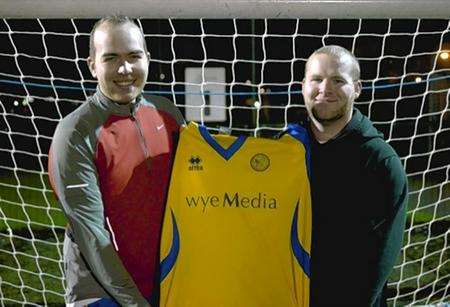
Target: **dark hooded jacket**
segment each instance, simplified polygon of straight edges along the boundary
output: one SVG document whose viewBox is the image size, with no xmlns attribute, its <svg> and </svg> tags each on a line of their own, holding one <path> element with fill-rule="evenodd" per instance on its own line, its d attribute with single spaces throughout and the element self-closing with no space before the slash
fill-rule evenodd
<svg viewBox="0 0 450 307">
<path fill-rule="evenodd" d="M 311 179 L 313 214 L 313 227 L 311 259 L 311 306 L 384 306 L 386 302 L 386 283 L 401 249 L 405 222 L 405 214 L 407 203 L 407 181 L 405 172 L 400 160 L 394 149 L 383 140 L 381 133 L 376 130 L 369 119 L 355 109 L 351 121 L 336 137 L 323 144 L 320 144 L 311 137 Z"/>
</svg>

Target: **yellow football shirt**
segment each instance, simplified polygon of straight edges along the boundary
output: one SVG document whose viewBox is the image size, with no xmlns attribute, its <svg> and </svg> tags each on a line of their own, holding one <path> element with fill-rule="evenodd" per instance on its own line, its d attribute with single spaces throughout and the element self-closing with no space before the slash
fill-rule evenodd
<svg viewBox="0 0 450 307">
<path fill-rule="evenodd" d="M 161 247 L 161 283 L 160 306 L 230 307 L 309 306 L 309 291 L 311 228 L 311 203 L 305 144 L 300 139 L 287 134 L 276 140 L 241 136 L 211 135 L 204 127 L 191 123 L 181 131 L 172 174 L 162 232 Z"/>
</svg>

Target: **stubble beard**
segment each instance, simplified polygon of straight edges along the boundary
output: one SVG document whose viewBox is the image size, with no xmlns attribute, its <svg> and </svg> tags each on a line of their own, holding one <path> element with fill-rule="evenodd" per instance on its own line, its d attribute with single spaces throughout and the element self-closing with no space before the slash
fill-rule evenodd
<svg viewBox="0 0 450 307">
<path fill-rule="evenodd" d="M 311 111 L 313 116 L 316 121 L 325 126 L 329 126 L 343 118 L 346 112 L 346 106 L 341 107 L 337 110 L 332 113 L 331 116 L 320 116 L 320 112 L 316 106 L 314 106 Z"/>
</svg>

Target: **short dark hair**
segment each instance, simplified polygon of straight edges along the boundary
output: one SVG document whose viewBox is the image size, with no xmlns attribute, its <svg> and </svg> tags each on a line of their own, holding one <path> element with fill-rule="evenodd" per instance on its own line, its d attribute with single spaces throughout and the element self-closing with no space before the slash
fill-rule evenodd
<svg viewBox="0 0 450 307">
<path fill-rule="evenodd" d="M 113 25 L 120 25 L 129 23 L 130 24 L 134 26 L 138 29 L 142 36 L 143 43 L 145 52 L 147 52 L 147 46 L 145 38 L 141 28 L 135 23 L 135 21 L 126 16 L 117 15 L 113 15 L 111 16 L 105 17 L 97 21 L 94 25 L 90 33 L 89 48 L 89 56 L 92 60 L 95 56 L 94 35 L 98 28 L 102 25 L 106 23 Z"/>
</svg>

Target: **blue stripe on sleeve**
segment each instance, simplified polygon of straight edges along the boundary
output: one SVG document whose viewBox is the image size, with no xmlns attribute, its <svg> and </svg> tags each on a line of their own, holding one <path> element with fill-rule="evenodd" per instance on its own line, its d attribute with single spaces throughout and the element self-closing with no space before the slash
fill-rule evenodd
<svg viewBox="0 0 450 307">
<path fill-rule="evenodd" d="M 311 146 L 310 137 L 308 131 L 303 127 L 297 124 L 289 124 L 287 129 L 285 132 L 301 142 L 304 146 L 306 152 L 305 155 L 307 167 L 308 175 L 311 179 Z"/>
<path fill-rule="evenodd" d="M 173 227 L 173 231 L 172 246 L 171 246 L 169 254 L 164 258 L 160 265 L 161 272 L 160 277 L 160 281 L 161 283 L 170 272 L 175 264 L 176 260 L 177 259 L 180 247 L 180 241 L 179 234 L 176 222 L 176 220 L 172 211 L 171 210 L 172 223 Z"/>
<path fill-rule="evenodd" d="M 298 238 L 298 230 L 297 226 L 298 216 L 298 211 L 299 203 L 297 203 L 294 214 L 292 222 L 291 231 L 291 244 L 295 258 L 296 258 L 299 264 L 302 268 L 305 274 L 310 278 L 310 256 L 305 250 L 302 246 Z"/>
</svg>

